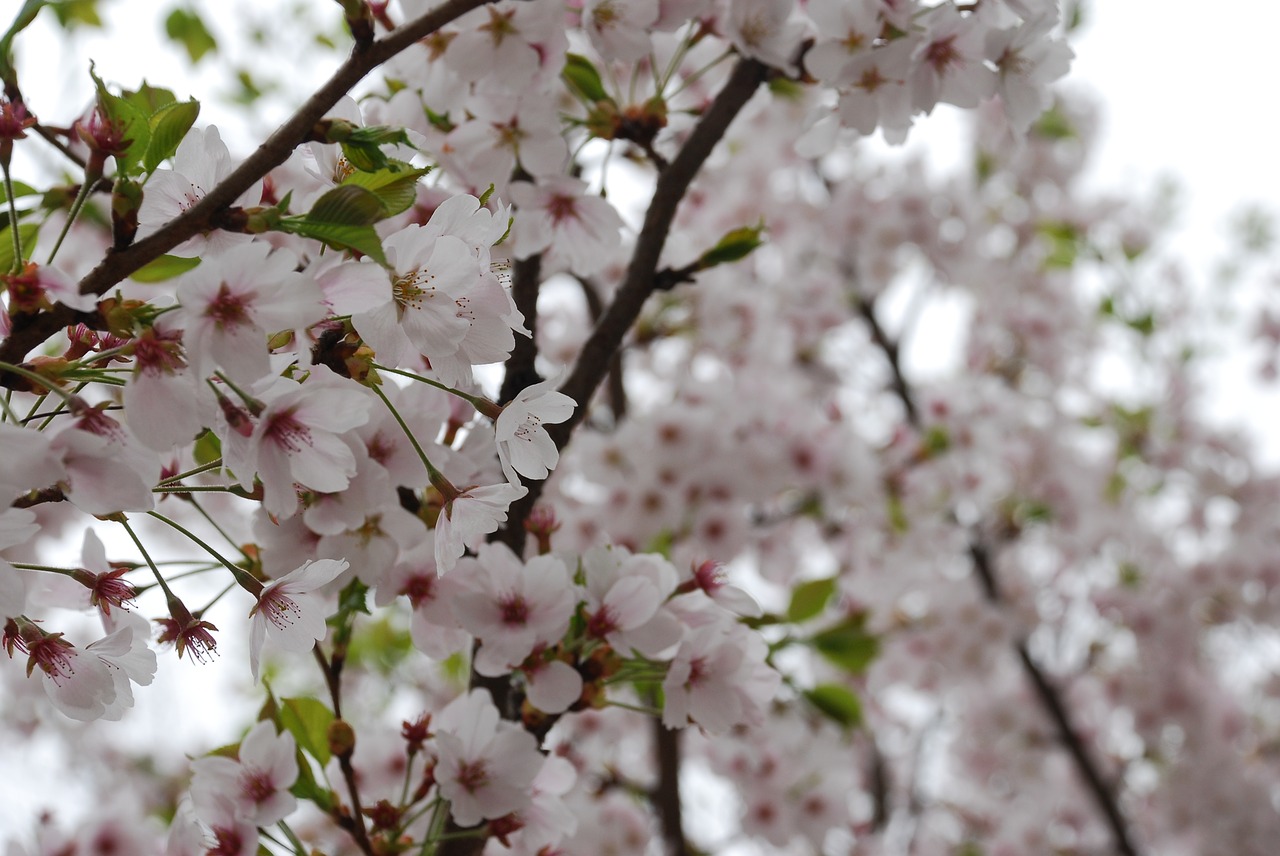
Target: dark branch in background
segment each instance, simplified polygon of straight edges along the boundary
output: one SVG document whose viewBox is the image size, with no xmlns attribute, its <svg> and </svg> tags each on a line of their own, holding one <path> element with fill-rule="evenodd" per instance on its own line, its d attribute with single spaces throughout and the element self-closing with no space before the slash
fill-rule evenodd
<svg viewBox="0 0 1280 856">
<path fill-rule="evenodd" d="M 151 235 L 120 251 L 109 250 L 102 261 L 79 283 L 79 293 L 101 295 L 135 271 L 191 237 L 210 228 L 216 214 L 228 207 L 257 181 L 285 161 L 296 147 L 304 142 L 315 124 L 371 71 L 461 15 L 492 0 L 448 0 L 443 5 L 396 29 L 385 37 L 358 47 L 322 86 L 251 155 L 195 205 Z M 60 304 L 26 324 L 15 325 L 11 335 L 0 344 L 0 361 L 20 364 L 28 353 L 61 328 L 74 323 L 75 311 Z"/>
<path fill-rule="evenodd" d="M 564 449 L 574 428 L 584 419 L 591 398 L 619 354 L 624 339 L 658 281 L 657 271 L 661 253 L 679 204 L 699 170 L 734 119 L 769 74 L 769 68 L 754 60 L 742 59 L 700 119 L 672 162 L 660 173 L 625 277 L 609 307 L 602 312 L 573 369 L 560 390 L 579 403 L 570 421 L 548 427 L 558 449 Z M 509 507 L 507 524 L 490 538 L 506 544 L 522 556 L 527 533 L 523 525 L 542 491 L 544 481 L 527 482 L 528 494 Z M 472 671 L 471 686 L 488 688 L 497 707 L 508 718 L 515 719 L 516 696 L 507 678 L 487 679 Z M 483 851 L 487 838 L 451 837 L 441 841 L 437 856 L 473 856 Z M 666 757 L 673 766 L 669 780 L 660 782 L 661 789 L 671 788 L 677 802 L 676 807 L 658 805 L 664 824 L 679 823 L 678 791 L 674 785 L 679 763 L 678 753 Z M 669 793 L 654 793 L 655 804 L 672 799 Z M 682 849 L 675 853 L 685 853 L 682 830 L 678 833 Z M 672 751 L 660 741 L 658 751 Z M 454 833 L 460 830 L 450 821 L 449 832 Z M 542 734 L 555 720 L 547 719 Z"/>
<path fill-rule="evenodd" d="M 658 766 L 658 782 L 650 793 L 659 818 L 667 856 L 685 856 L 690 853 L 683 831 L 681 800 L 679 787 L 681 730 L 667 728 L 659 718 L 655 717 L 651 720 L 655 745 L 655 754 Z"/>
<path fill-rule="evenodd" d="M 609 368 L 607 392 L 609 405 L 615 425 L 626 417 L 627 401 L 623 376 L 623 358 L 622 351 L 620 347 L 614 354 Z M 593 326 L 598 323 L 604 312 L 604 306 L 596 286 L 591 280 L 581 277 L 576 277 L 582 289 Z"/>
<path fill-rule="evenodd" d="M 675 158 L 661 171 L 624 279 L 613 300 L 584 345 L 571 374 L 559 390 L 579 403 L 570 421 L 549 427 L 549 433 L 560 450 L 566 446 L 573 431 L 586 415 L 592 397 L 604 379 L 628 331 L 632 328 L 645 302 L 655 288 L 657 270 L 663 248 L 679 204 L 699 170 L 734 119 L 769 75 L 771 69 L 756 60 L 741 58 L 720 92 L 702 115 Z M 528 493 L 509 508 L 507 525 L 498 533 L 498 539 L 522 556 L 526 535 L 524 523 L 542 491 L 545 481 L 530 482 Z"/>
<path fill-rule="evenodd" d="M 508 403 L 525 388 L 542 381 L 535 368 L 537 352 L 537 303 L 541 282 L 541 255 L 537 254 L 527 259 L 514 261 L 512 269 L 512 299 L 524 318 L 525 325 L 532 335 L 527 338 L 518 334 L 515 339 L 515 346 L 505 364 L 505 372 L 499 398 L 500 405 Z"/>
<path fill-rule="evenodd" d="M 1116 851 L 1124 856 L 1138 856 L 1138 851 L 1132 842 L 1127 823 L 1119 808 L 1115 795 L 1099 769 L 1072 722 L 1069 710 L 1059 690 L 1031 655 L 1025 640 L 1019 639 L 1015 646 L 1020 663 L 1042 706 L 1056 728 L 1058 739 L 1072 759 L 1087 789 L 1104 818 L 1113 835 Z M 885 355 L 892 372 L 892 387 L 904 407 L 910 424 L 920 433 L 922 426 L 911 388 L 901 370 L 897 343 L 888 337 L 876 319 L 872 302 L 860 299 L 858 305 L 861 315 L 868 323 L 873 339 Z M 1003 601 L 1001 589 L 991 559 L 991 548 L 974 533 L 968 547 L 975 576 L 988 602 L 999 606 Z"/>
</svg>

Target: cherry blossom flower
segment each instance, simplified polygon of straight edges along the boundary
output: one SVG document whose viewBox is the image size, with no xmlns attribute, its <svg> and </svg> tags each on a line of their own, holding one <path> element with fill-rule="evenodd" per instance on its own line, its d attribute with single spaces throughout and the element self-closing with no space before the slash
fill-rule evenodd
<svg viewBox="0 0 1280 856">
<path fill-rule="evenodd" d="M 648 554 L 633 555 L 619 547 L 591 549 L 581 557 L 585 581 L 587 632 L 593 637 L 606 639 L 613 648 L 624 656 L 630 656 L 634 650 L 648 657 L 659 659 L 680 642 L 681 628 L 679 620 L 662 606 L 675 589 L 678 578 L 677 570 L 661 557 Z"/>
<path fill-rule="evenodd" d="M 322 559 L 307 562 L 285 576 L 268 584 L 258 596 L 257 602 L 251 611 L 250 654 L 251 669 L 254 679 L 258 680 L 261 649 L 268 637 L 278 646 L 293 653 L 306 653 L 325 636 L 327 611 L 324 599 L 316 591 L 331 582 L 350 566 L 345 560 Z"/>
<path fill-rule="evenodd" d="M 255 471 L 261 479 L 264 491 L 263 506 L 269 513 L 289 517 L 297 510 L 297 501 L 293 486 L 295 482 L 317 491 L 332 493 L 345 489 L 357 471 L 356 456 L 342 435 L 368 421 L 373 397 L 357 385 L 317 366 L 305 383 L 299 384 L 281 379 L 271 379 L 268 384 L 254 389 L 266 404 L 243 451 L 224 445 L 224 460 L 240 478 L 242 486 L 250 489 Z"/>
<path fill-rule="evenodd" d="M 587 183 L 575 178 L 557 175 L 539 178 L 537 183 L 513 182 L 508 193 L 516 206 L 516 219 L 513 227 L 514 255 L 522 259 L 547 250 L 546 264 L 556 267 L 563 266 L 580 275 L 588 276 L 597 272 L 611 260 L 621 241 L 622 219 L 605 198 L 586 194 Z"/>
<path fill-rule="evenodd" d="M 202 379 L 218 366 L 236 381 L 254 381 L 266 375 L 270 367 L 267 344 L 269 333 L 306 327 L 324 318 L 320 289 L 313 281 L 296 273 L 297 259 L 288 250 L 274 250 L 264 242 L 254 242 L 235 247 L 208 259 L 178 280 L 178 296 L 181 306 L 177 318 L 184 330 L 183 338 L 192 372 Z"/>
<path fill-rule="evenodd" d="M 152 450 L 144 448 L 130 429 L 100 409 L 76 402 L 72 408 L 77 418 L 65 423 L 52 438 L 51 448 L 60 454 L 67 473 L 63 487 L 69 501 L 89 514 L 107 514 L 123 511 L 150 511 L 156 501 L 152 489 L 160 475 L 160 461 Z"/>
<path fill-rule="evenodd" d="M 534 736 L 516 724 L 503 722 L 487 690 L 474 689 L 449 704 L 435 720 L 438 759 L 435 774 L 441 795 L 450 801 L 450 812 L 459 826 L 468 827 L 487 819 L 494 819 L 526 808 L 531 804 L 530 786 L 544 763 Z"/>
<path fill-rule="evenodd" d="M 604 58 L 624 62 L 635 62 L 647 56 L 653 49 L 647 30 L 657 21 L 659 14 L 658 0 L 587 0 L 582 11 L 584 28 L 593 44 Z"/>
<path fill-rule="evenodd" d="M 663 682 L 664 700 L 663 723 L 668 728 L 682 727 L 692 721 L 712 733 L 722 733 L 739 724 L 757 724 L 762 721 L 764 710 L 780 684 L 781 676 L 765 663 L 767 648 L 763 639 L 739 624 L 715 621 L 693 630 L 683 640 Z"/>
<path fill-rule="evenodd" d="M 992 30 L 986 35 L 985 54 L 995 63 L 998 73 L 996 88 L 1011 126 L 1020 134 L 1025 133 L 1032 123 L 1053 102 L 1049 84 L 1066 74 L 1074 54 L 1065 42 L 1045 38 L 1056 24 L 1056 16 L 1047 15 L 1041 18 L 1024 22 L 1021 26 Z"/>
<path fill-rule="evenodd" d="M 218 755 L 205 756 L 193 762 L 192 800 L 197 816 L 212 826 L 228 812 L 224 802 L 229 799 L 234 817 L 260 827 L 269 826 L 287 817 L 297 807 L 297 799 L 288 791 L 298 777 L 297 748 L 293 736 L 287 731 L 277 734 L 273 722 L 264 720 L 256 723 L 239 745 L 236 760 Z"/>
<path fill-rule="evenodd" d="M 235 165 L 216 127 L 211 125 L 203 130 L 190 130 L 178 146 L 173 161 L 173 169 L 157 168 L 147 182 L 145 195 L 138 213 L 138 238 L 145 238 L 191 208 L 233 170 Z M 222 231 L 215 231 L 206 236 L 201 235 L 191 238 L 174 248 L 173 253 L 185 256 L 198 256 L 209 250 L 227 250 L 248 237 Z M 254 183 L 233 202 L 233 206 L 257 205 L 261 197 L 261 181 Z"/>
<path fill-rule="evenodd" d="M 435 550 L 437 570 L 442 575 L 451 571 L 471 539 L 494 531 L 505 521 L 510 504 L 526 494 L 527 488 L 503 483 L 489 486 L 470 486 L 447 500 L 438 518 L 435 530 Z"/>
<path fill-rule="evenodd" d="M 554 390 L 552 381 L 544 381 L 525 388 L 505 406 L 495 422 L 495 436 L 504 473 L 513 485 L 520 484 L 518 474 L 535 479 L 545 479 L 559 461 L 559 452 L 543 425 L 563 422 L 571 416 L 577 405 L 571 397 Z"/>
<path fill-rule="evenodd" d="M 575 605 L 575 598 L 568 571 L 563 562 L 553 556 L 537 556 L 524 563 L 503 543 L 480 544 L 476 560 L 463 560 L 465 567 L 461 574 L 468 590 L 458 595 L 455 602 L 460 624 L 482 643 L 473 662 L 477 671 L 488 676 L 500 675 L 523 662 L 539 644 L 546 645 L 559 641 L 566 630 Z"/>
<path fill-rule="evenodd" d="M 123 402 L 126 421 L 142 443 L 152 449 L 163 452 L 196 436 L 206 423 L 207 413 L 194 378 L 188 370 L 182 350 L 180 332 L 171 328 L 168 316 L 161 316 L 153 327 L 145 331 L 133 342 L 134 370 L 123 390 Z"/>
</svg>

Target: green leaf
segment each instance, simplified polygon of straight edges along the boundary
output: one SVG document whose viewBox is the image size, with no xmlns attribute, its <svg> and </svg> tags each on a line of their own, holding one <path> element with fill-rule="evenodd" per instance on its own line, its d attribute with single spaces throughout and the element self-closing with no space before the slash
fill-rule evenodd
<svg viewBox="0 0 1280 856">
<path fill-rule="evenodd" d="M 339 595 L 339 606 L 337 615 L 343 620 L 348 616 L 359 614 L 371 615 L 367 603 L 367 594 L 370 588 L 358 579 L 354 579 L 342 589 Z"/>
<path fill-rule="evenodd" d="M 566 63 L 561 76 L 572 92 L 587 103 L 592 104 L 601 101 L 613 101 L 604 88 L 599 73 L 593 64 L 586 57 L 569 52 L 566 56 Z"/>
<path fill-rule="evenodd" d="M 217 42 L 198 14 L 189 9 L 175 8 L 165 20 L 165 31 L 169 38 L 182 45 L 188 54 L 192 63 L 196 63 L 208 53 L 217 49 Z"/>
<path fill-rule="evenodd" d="M 193 451 L 194 460 L 199 465 L 205 465 L 217 460 L 221 457 L 221 450 L 220 441 L 215 433 L 210 429 L 206 429 L 197 439 Z"/>
<path fill-rule="evenodd" d="M 161 107 L 149 117 L 150 140 L 143 158 L 143 167 L 146 172 L 153 172 L 160 163 L 174 155 L 179 144 L 193 125 L 200 112 L 200 105 L 195 99 L 183 102 L 174 102 Z"/>
<path fill-rule="evenodd" d="M 317 760 L 322 766 L 328 763 L 331 756 L 327 734 L 329 726 L 334 720 L 334 715 L 326 706 L 314 698 L 303 697 L 281 699 L 278 714 L 281 725 L 293 735 L 299 747 Z"/>
<path fill-rule="evenodd" d="M 148 122 L 148 115 L 144 110 L 122 97 L 110 93 L 101 78 L 97 74 L 91 61 L 90 68 L 90 75 L 96 87 L 98 106 L 111 123 L 121 126 L 123 139 L 129 143 L 127 150 L 115 158 L 119 175 L 127 177 L 134 174 L 139 163 L 148 146 L 151 132 Z"/>
<path fill-rule="evenodd" d="M 725 234 L 714 247 L 707 251 L 699 258 L 698 267 L 702 270 L 721 264 L 739 261 L 764 243 L 761 237 L 764 229 L 763 220 L 759 225 L 752 227 L 740 227 Z"/>
<path fill-rule="evenodd" d="M 387 168 L 371 172 L 357 171 L 346 178 L 343 183 L 362 187 L 374 193 L 382 203 L 389 216 L 401 213 L 411 207 L 416 200 L 418 180 L 430 172 L 431 168 L 415 168 L 397 161 L 391 161 Z"/>
<path fill-rule="evenodd" d="M 833 664 L 854 675 L 862 674 L 879 653 L 879 639 L 865 630 L 865 615 L 855 615 L 809 639 L 808 643 Z"/>
<path fill-rule="evenodd" d="M 60 0 L 52 5 L 53 12 L 58 21 L 59 25 L 68 30 L 80 25 L 97 28 L 101 28 L 103 24 L 97 8 L 99 0 Z"/>
<path fill-rule="evenodd" d="M 129 278 L 137 282 L 149 284 L 166 281 L 197 267 L 201 262 L 201 258 L 187 258 L 170 255 L 162 255 L 130 274 Z"/>
<path fill-rule="evenodd" d="M 293 786 L 289 789 L 291 794 L 300 799 L 313 801 L 322 812 L 329 812 L 333 807 L 332 793 L 319 785 L 316 780 L 309 764 L 300 753 L 298 761 L 299 774 Z"/>
<path fill-rule="evenodd" d="M 350 226 L 319 222 L 310 222 L 303 219 L 288 218 L 281 223 L 282 230 L 290 233 L 320 241 L 334 248 L 355 250 L 373 259 L 383 266 L 388 264 L 385 257 L 378 234 L 372 226 Z"/>
<path fill-rule="evenodd" d="M 17 34 L 30 25 L 42 8 L 47 4 L 47 0 L 27 0 L 17 14 L 13 22 L 0 39 L 0 81 L 13 86 L 17 86 L 17 77 L 12 58 L 12 43 Z"/>
<path fill-rule="evenodd" d="M 363 187 L 353 184 L 344 184 L 325 193 L 316 201 L 311 210 L 305 217 L 306 221 L 345 226 L 370 226 L 387 216 L 387 209 L 377 194 Z"/>
<path fill-rule="evenodd" d="M 794 623 L 800 623 L 819 615 L 825 608 L 836 589 L 836 579 L 832 577 L 801 582 L 794 590 L 786 614 L 787 620 Z"/>
<path fill-rule="evenodd" d="M 14 266 L 14 250 L 11 229 L 6 226 L 0 233 L 0 272 L 7 272 L 12 270 Z M 32 223 L 19 223 L 18 232 L 24 254 L 30 259 L 39 233 L 39 225 Z"/>
<path fill-rule="evenodd" d="M 19 181 L 13 181 L 14 196 L 15 200 L 26 196 L 39 195 L 42 193 L 31 186 Z M 2 183 L 0 183 L 0 203 L 8 202 L 8 196 Z"/>
<path fill-rule="evenodd" d="M 862 708 L 859 698 L 853 691 L 842 685 L 829 683 L 819 685 L 804 693 L 807 700 L 825 715 L 844 728 L 849 729 L 858 727 L 862 721 Z"/>
<path fill-rule="evenodd" d="M 171 90 L 161 87 L 153 87 L 144 80 L 137 91 L 123 90 L 120 96 L 149 117 L 161 109 L 177 101 L 177 97 Z"/>
</svg>

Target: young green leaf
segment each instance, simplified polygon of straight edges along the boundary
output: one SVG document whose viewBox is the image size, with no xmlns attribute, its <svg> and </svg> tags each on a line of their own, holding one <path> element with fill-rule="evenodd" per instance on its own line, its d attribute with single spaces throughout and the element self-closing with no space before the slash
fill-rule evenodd
<svg viewBox="0 0 1280 856">
<path fill-rule="evenodd" d="M 0 271 L 11 271 L 14 266 L 14 250 L 13 241 L 9 227 L 5 227 L 0 233 Z M 39 224 L 31 223 L 20 223 L 18 227 L 18 234 L 24 254 L 29 259 L 32 254 L 39 231 Z"/>
<path fill-rule="evenodd" d="M 418 179 L 430 172 L 431 168 L 415 168 L 398 161 L 389 161 L 389 167 L 372 172 L 356 171 L 346 178 L 343 183 L 362 187 L 374 193 L 384 206 L 388 216 L 398 214 L 410 208 L 416 200 Z"/>
<path fill-rule="evenodd" d="M 189 9 L 175 8 L 165 20 L 165 31 L 169 38 L 178 43 L 185 49 L 192 63 L 196 63 L 208 53 L 217 49 L 217 42 L 198 14 Z"/>
<path fill-rule="evenodd" d="M 278 711 L 279 720 L 282 726 L 293 735 L 298 746 L 317 760 L 322 766 L 328 763 L 331 756 L 327 735 L 329 725 L 334 719 L 333 713 L 324 705 L 316 699 L 307 697 L 281 699 Z"/>
<path fill-rule="evenodd" d="M 193 125 L 200 112 L 200 105 L 196 100 L 181 102 L 173 102 L 162 107 L 149 117 L 150 139 L 142 161 L 143 169 L 150 174 L 161 162 L 174 155 L 179 144 Z"/>
<path fill-rule="evenodd" d="M 812 646 L 831 663 L 854 675 L 862 674 L 879 653 L 879 639 L 865 630 L 865 615 L 855 615 L 836 625 L 813 636 L 808 642 Z"/>
<path fill-rule="evenodd" d="M 836 589 L 836 578 L 823 578 L 800 583 L 793 591 L 786 615 L 788 622 L 800 623 L 817 616 L 823 611 Z"/>
<path fill-rule="evenodd" d="M 169 280 L 198 266 L 201 262 L 201 258 L 187 258 L 166 254 L 158 257 L 132 273 L 129 278 L 140 283 L 152 284 Z"/>
<path fill-rule="evenodd" d="M 589 105 L 602 101 L 613 101 L 605 90 L 599 73 L 589 59 L 577 54 L 569 53 L 561 76 L 572 92 Z"/>
<path fill-rule="evenodd" d="M 806 699 L 816 708 L 843 728 L 850 729 L 858 727 L 862 721 L 862 708 L 859 698 L 853 691 L 842 685 L 828 683 L 819 685 L 804 693 Z"/>
</svg>

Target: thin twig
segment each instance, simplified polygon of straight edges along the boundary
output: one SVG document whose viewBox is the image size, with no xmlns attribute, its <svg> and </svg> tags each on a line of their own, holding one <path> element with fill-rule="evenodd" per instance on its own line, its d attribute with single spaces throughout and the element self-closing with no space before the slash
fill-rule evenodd
<svg viewBox="0 0 1280 856">
<path fill-rule="evenodd" d="M 1111 831 L 1116 851 L 1124 856 L 1138 856 L 1138 851 L 1131 838 L 1127 823 L 1120 809 L 1112 787 L 1106 781 L 1071 719 L 1070 712 L 1060 691 L 1032 656 L 1023 639 L 1019 639 L 1015 645 L 1019 661 L 1043 708 L 1054 724 L 1059 741 L 1072 759 L 1083 782 Z M 873 339 L 884 354 L 893 374 L 893 387 L 906 412 L 910 424 L 919 431 L 921 425 L 913 392 L 900 367 L 897 343 L 889 338 L 877 321 L 872 303 L 864 299 L 858 302 L 859 311 L 870 327 Z M 1001 587 L 991 559 L 991 548 L 975 533 L 969 542 L 969 553 L 976 578 L 988 602 L 999 606 L 1003 601 Z"/>
</svg>

